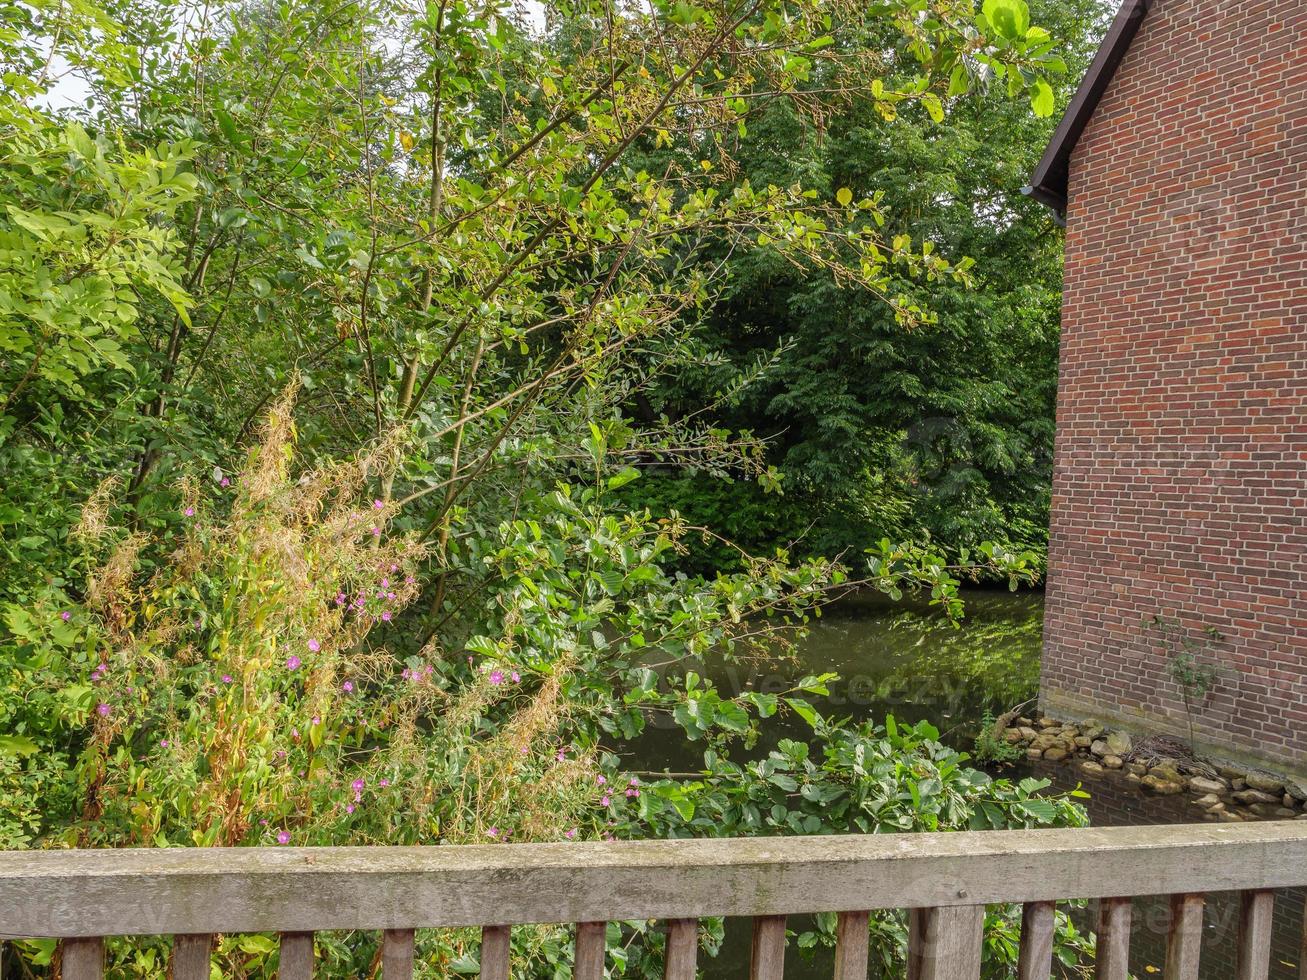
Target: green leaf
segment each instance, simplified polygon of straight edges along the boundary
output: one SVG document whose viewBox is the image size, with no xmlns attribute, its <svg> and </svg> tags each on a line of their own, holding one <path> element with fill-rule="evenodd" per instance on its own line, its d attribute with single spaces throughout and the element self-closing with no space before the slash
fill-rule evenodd
<svg viewBox="0 0 1307 980">
<path fill-rule="evenodd" d="M 795 698 L 786 698 L 785 701 L 790 707 L 814 728 L 817 726 L 819 717 L 817 712 L 808 702 Z"/>
<path fill-rule="evenodd" d="M 798 788 L 798 783 L 793 777 L 783 773 L 772 773 L 766 778 L 769 782 L 786 792 L 795 792 Z"/>
<path fill-rule="evenodd" d="M 1030 27 L 1030 17 L 1029 8 L 1025 0 L 985 0 L 983 7 L 984 16 L 998 33 L 1008 39 L 1013 40 L 1024 39 Z"/>
<path fill-rule="evenodd" d="M 1033 818 L 1041 823 L 1052 823 L 1056 816 L 1056 809 L 1050 801 L 1039 799 L 1021 801 L 1020 807 Z"/>
<path fill-rule="evenodd" d="M 243 142 L 233 119 L 228 113 L 221 109 L 215 109 L 215 114 L 221 131 L 228 141 L 234 145 L 239 145 Z"/>
<path fill-rule="evenodd" d="M 319 259 L 305 246 L 301 245 L 294 250 L 294 254 L 307 265 L 313 268 L 321 270 L 325 268 Z"/>
<path fill-rule="evenodd" d="M 1046 80 L 1039 78 L 1033 85 L 1031 93 L 1031 106 L 1036 115 L 1042 117 L 1048 117 L 1053 114 L 1055 107 L 1055 99 L 1053 89 Z"/>
<path fill-rule="evenodd" d="M 951 75 L 949 88 L 946 95 L 951 98 L 964 94 L 970 89 L 970 81 L 964 64 L 958 64 L 953 70 Z"/>
<path fill-rule="evenodd" d="M 0 756 L 24 756 L 31 755 L 37 752 L 39 748 L 36 742 L 23 736 L 7 735 L 0 735 Z"/>
<path fill-rule="evenodd" d="M 718 705 L 716 711 L 716 720 L 718 725 L 730 731 L 743 732 L 749 728 L 749 716 L 739 705 L 731 701 L 726 701 Z"/>
<path fill-rule="evenodd" d="M 846 207 L 853 201 L 853 193 L 848 187 L 841 187 L 836 194 L 836 199 L 839 204 Z"/>
<path fill-rule="evenodd" d="M 608 479 L 607 486 L 609 490 L 614 490 L 626 485 L 640 478 L 641 474 L 637 468 L 633 467 L 628 467 Z"/>
</svg>

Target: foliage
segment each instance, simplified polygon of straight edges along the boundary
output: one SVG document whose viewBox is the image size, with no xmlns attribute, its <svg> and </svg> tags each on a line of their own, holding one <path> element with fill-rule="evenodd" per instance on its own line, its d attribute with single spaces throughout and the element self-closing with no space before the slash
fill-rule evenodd
<svg viewBox="0 0 1307 980">
<path fill-rule="evenodd" d="M 35 827 L 30 798 L 6 800 L 0 824 L 14 843 L 37 829 L 69 846 L 410 843 L 783 833 L 890 832 L 1081 823 L 1084 815 L 1068 798 L 1039 796 L 1047 783 L 995 781 L 965 766 L 966 757 L 944 747 L 930 725 L 875 727 L 825 719 L 814 705 L 834 675 L 800 679 L 789 692 L 724 697 L 695 671 L 673 674 L 664 690 L 653 666 L 712 654 L 731 659 L 779 642 L 841 571 L 817 564 L 756 563 L 749 571 L 696 584 L 680 582 L 665 569 L 685 528 L 632 513 L 620 520 L 602 511 L 600 492 L 555 490 L 538 520 L 505 523 L 482 561 L 497 568 L 503 584 L 494 634 L 470 636 L 460 652 L 435 642 L 403 658 L 390 648 L 391 626 L 418 592 L 414 575 L 423 553 L 413 533 L 391 533 L 393 510 L 362 492 L 394 452 L 388 443 L 350 461 L 295 474 L 289 400 L 276 406 L 245 468 L 207 491 L 181 486 L 182 510 L 156 542 L 112 525 L 113 487 L 102 488 L 84 511 L 77 533 L 89 549 L 104 553 L 80 609 L 7 607 L 4 616 L 16 641 L 12 682 L 41 712 L 17 711 L 7 755 L 27 754 L 25 746 L 60 744 L 70 762 L 51 781 L 72 812 L 44 811 L 46 827 Z M 636 737 L 660 713 L 705 747 L 702 775 L 641 781 L 603 746 Z M 733 757 L 757 742 L 762 720 L 791 711 L 812 725 L 812 743 L 785 739 L 762 760 Z M 216 951 L 224 971 L 259 975 L 273 964 L 271 944 L 232 936 Z M 566 959 L 565 933 L 527 929 L 517 947 L 529 972 Z M 326 937 L 320 954 L 331 971 L 360 970 L 376 952 L 365 937 Z M 458 962 L 475 936 L 424 939 L 426 963 Z M 120 941 L 114 962 L 150 975 L 160 947 Z M 657 958 L 657 948 L 634 947 L 614 939 L 636 976 Z"/>
<path fill-rule="evenodd" d="M 913 335 L 941 321 L 934 301 L 977 284 L 974 261 L 897 226 L 873 180 L 835 186 L 785 176 L 738 179 L 732 145 L 768 117 L 821 125 L 869 99 L 879 127 L 922 116 L 938 125 L 986 89 L 1045 115 L 1062 60 L 1022 0 L 893 0 L 883 4 L 710 0 L 636 8 L 560 0 L 535 13 L 491 0 L 357 3 L 42 0 L 1 11 L 0 340 L 0 687 L 0 841 L 11 846 L 449 842 L 1059 824 L 1083 819 L 1071 801 L 980 777 L 924 729 L 872 728 L 822 718 L 820 676 L 774 696 L 724 697 L 685 665 L 688 659 L 772 656 L 793 640 L 830 590 L 864 580 L 890 594 L 921 588 L 951 618 L 961 614 L 958 585 L 979 571 L 1033 581 L 1038 556 L 1007 544 L 944 551 L 910 533 L 835 560 L 739 546 L 668 499 L 639 502 L 642 473 L 730 479 L 772 494 L 786 482 L 752 421 L 707 410 L 649 416 L 639 407 L 657 385 L 703 361 L 701 326 L 738 297 L 745 261 L 821 282 L 882 309 L 879 329 Z M 657 717 L 707 749 L 701 775 L 641 782 L 619 755 Z M 567 934 L 541 927 L 515 935 L 515 956 L 528 974 L 566 972 Z M 363 975 L 376 967 L 374 936 L 325 936 L 319 952 L 328 975 Z M 275 970 L 275 942 L 252 935 L 223 939 L 217 969 L 257 977 Z M 437 975 L 475 968 L 475 935 L 424 936 L 422 968 Z M 659 939 L 639 926 L 613 926 L 613 954 L 631 973 L 655 971 Z M 166 967 L 160 942 L 118 941 L 111 952 L 117 975 L 159 976 Z M 810 721 L 814 738 L 754 759 L 764 720 L 783 714 Z M 722 399 L 742 398 L 768 371 L 767 359 L 728 377 Z M 703 541 L 733 556 L 694 578 L 681 565 Z M 49 108 L 59 76 L 77 77 L 85 100 L 59 113 Z M 54 944 L 27 943 L 23 965 L 58 969 Z"/>
<path fill-rule="evenodd" d="M 976 759 L 985 762 L 1008 763 L 1013 762 L 1022 757 L 1023 753 L 1021 748 L 1006 741 L 1000 737 L 996 737 L 995 728 L 997 720 L 992 711 L 986 710 L 982 716 L 980 727 L 974 742 L 974 755 Z"/>
<path fill-rule="evenodd" d="M 66 396 L 85 399 L 84 378 L 104 368 L 133 373 L 126 347 L 136 336 L 139 293 L 155 289 L 172 303 L 180 320 L 185 318 L 187 300 L 174 263 L 175 240 L 171 231 L 156 225 L 191 197 L 197 178 L 184 169 L 190 149 L 185 141 L 156 152 L 116 152 L 105 138 L 92 139 L 81 125 L 69 123 L 61 129 L 12 109 L 0 121 L 5 136 L 0 191 L 7 212 L 0 219 L 0 347 L 6 371 L 1 381 L 6 394 L 0 415 L 12 427 L 7 410 L 29 390 L 47 386 Z"/>
<path fill-rule="evenodd" d="M 733 144 L 730 161 L 735 180 L 813 186 L 830 195 L 873 188 L 890 234 L 907 234 L 945 253 L 975 258 L 971 284 L 937 281 L 926 288 L 892 277 L 886 289 L 911 297 L 929 296 L 929 316 L 909 330 L 902 329 L 885 303 L 820 271 L 797 270 L 765 248 L 730 257 L 727 289 L 700 329 L 697 361 L 660 379 L 646 397 L 645 417 L 705 414 L 722 426 L 746 426 L 767 441 L 767 459 L 780 473 L 786 500 L 761 502 L 746 484 L 716 488 L 717 512 L 768 510 L 782 513 L 770 542 L 815 555 L 857 551 L 884 536 L 896 541 L 928 538 L 947 552 L 992 540 L 1042 552 L 1046 542 L 1061 283 L 1061 237 L 1046 209 L 1019 193 L 1051 134 L 1051 125 L 1011 103 L 968 97 L 955 100 L 939 121 L 921 105 L 900 110 L 888 125 L 875 98 L 854 96 L 816 124 L 790 102 L 773 102 L 750 113 L 747 136 Z M 1040 22 L 1054 27 L 1073 70 L 1052 80 L 1059 100 L 1064 99 L 1092 53 L 1101 3 L 1036 4 Z M 651 501 L 665 498 L 662 482 L 682 480 L 671 474 L 634 489 Z"/>
</svg>

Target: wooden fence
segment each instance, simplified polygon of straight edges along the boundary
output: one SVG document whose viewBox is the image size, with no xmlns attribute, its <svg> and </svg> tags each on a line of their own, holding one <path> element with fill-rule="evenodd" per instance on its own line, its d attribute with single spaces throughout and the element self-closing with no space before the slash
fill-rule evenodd
<svg viewBox="0 0 1307 980">
<path fill-rule="evenodd" d="M 1197 979 L 1205 892 L 1241 892 L 1237 980 L 1267 978 L 1274 889 L 1307 885 L 1307 822 L 897 835 L 470 846 L 29 851 L 0 853 L 0 937 L 57 937 L 64 940 L 62 966 L 65 980 L 90 980 L 103 974 L 104 936 L 172 934 L 174 980 L 207 980 L 213 934 L 280 932 L 280 978 L 305 980 L 314 974 L 314 930 L 381 930 L 385 980 L 405 980 L 412 975 L 415 929 L 481 927 L 481 977 L 508 979 L 510 927 L 530 923 L 576 923 L 575 977 L 596 980 L 604 975 L 606 921 L 665 919 L 668 936 L 665 975 L 672 980 L 692 980 L 697 969 L 697 919 L 706 916 L 746 916 L 754 919 L 751 976 L 757 980 L 782 978 L 787 915 L 839 912 L 835 980 L 863 980 L 867 975 L 869 911 L 910 908 L 910 980 L 971 980 L 980 976 L 985 904 L 1024 904 L 1019 980 L 1050 977 L 1056 900 L 1099 898 L 1097 978 L 1127 979 L 1132 895 L 1172 896 L 1165 980 Z"/>
</svg>

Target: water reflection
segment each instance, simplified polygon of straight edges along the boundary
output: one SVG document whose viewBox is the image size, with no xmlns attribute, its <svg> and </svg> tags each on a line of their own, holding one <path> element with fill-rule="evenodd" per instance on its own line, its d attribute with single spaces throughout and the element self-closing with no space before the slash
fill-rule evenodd
<svg viewBox="0 0 1307 980">
<path fill-rule="evenodd" d="M 819 706 L 827 714 L 880 721 L 888 712 L 907 722 L 931 720 L 951 745 L 968 746 L 984 711 L 998 713 L 1035 695 L 1038 685 L 1043 602 L 1042 593 L 978 590 L 968 593 L 966 623 L 956 627 L 924 602 L 909 600 L 896 603 L 876 593 L 851 596 L 834 605 L 816 622 L 791 659 L 758 664 L 704 663 L 702 669 L 726 696 L 749 690 L 775 693 L 789 688 L 804 675 L 836 672 L 841 678 L 830 685 L 831 695 Z M 635 745 L 631 763 L 640 769 L 682 771 L 700 766 L 700 752 L 669 719 L 656 719 L 649 732 Z M 796 715 L 768 719 L 761 748 L 771 748 L 780 738 L 808 739 L 811 729 Z"/>
</svg>

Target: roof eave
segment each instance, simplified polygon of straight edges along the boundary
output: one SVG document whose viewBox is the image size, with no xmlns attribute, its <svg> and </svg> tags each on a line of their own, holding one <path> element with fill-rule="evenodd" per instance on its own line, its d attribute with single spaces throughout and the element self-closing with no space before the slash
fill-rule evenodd
<svg viewBox="0 0 1307 980">
<path fill-rule="evenodd" d="M 1065 214 L 1067 205 L 1070 157 L 1135 36 L 1153 0 L 1124 0 L 1095 56 L 1094 60 L 1072 99 L 1033 175 L 1028 193 L 1060 214 Z"/>
</svg>

